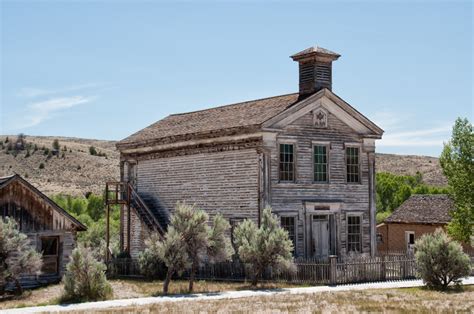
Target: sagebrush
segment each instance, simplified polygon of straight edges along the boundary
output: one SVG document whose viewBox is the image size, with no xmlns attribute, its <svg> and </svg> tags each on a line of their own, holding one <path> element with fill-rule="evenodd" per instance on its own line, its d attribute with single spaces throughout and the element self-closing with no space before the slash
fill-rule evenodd
<svg viewBox="0 0 474 314">
<path fill-rule="evenodd" d="M 80 302 L 87 301 L 105 300 L 112 296 L 112 288 L 106 278 L 106 265 L 94 258 L 93 252 L 82 245 L 73 250 L 70 261 L 67 266 L 67 270 L 63 278 L 64 286 L 64 293 L 62 297 L 62 301 Z"/>
<path fill-rule="evenodd" d="M 464 253 L 461 245 L 457 242 L 450 239 L 442 229 L 438 229 L 432 234 L 426 234 L 416 241 L 415 245 L 416 249 L 415 257 L 418 272 L 426 285 L 432 288 L 444 290 L 452 283 L 459 284 L 462 278 L 469 276 L 471 270 L 470 257 Z"/>
</svg>

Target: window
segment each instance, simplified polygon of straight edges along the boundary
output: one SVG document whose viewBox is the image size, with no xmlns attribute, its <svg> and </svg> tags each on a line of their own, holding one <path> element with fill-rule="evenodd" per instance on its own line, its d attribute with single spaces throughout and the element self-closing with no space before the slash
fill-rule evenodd
<svg viewBox="0 0 474 314">
<path fill-rule="evenodd" d="M 295 252 L 296 248 L 296 242 L 295 217 L 280 217 L 281 227 L 287 231 L 289 235 L 290 240 L 293 242 L 293 246 L 294 248 L 293 252 Z"/>
<path fill-rule="evenodd" d="M 359 165 L 359 148 L 357 147 L 347 147 L 346 150 L 346 156 L 347 178 L 347 182 L 350 183 L 356 183 L 360 182 Z"/>
<path fill-rule="evenodd" d="M 361 252 L 361 216 L 355 215 L 350 215 L 348 216 L 347 217 L 347 242 L 348 252 Z"/>
<path fill-rule="evenodd" d="M 41 240 L 41 249 L 43 252 L 43 256 L 54 256 L 58 255 L 58 238 L 56 237 L 42 237 Z"/>
<path fill-rule="evenodd" d="M 327 146 L 322 145 L 318 145 L 313 147 L 314 163 L 314 181 L 317 182 L 327 182 L 328 180 L 328 169 Z"/>
<path fill-rule="evenodd" d="M 290 182 L 294 181 L 295 176 L 294 173 L 294 144 L 280 144 L 280 152 L 279 175 L 279 181 L 285 181 Z"/>
</svg>

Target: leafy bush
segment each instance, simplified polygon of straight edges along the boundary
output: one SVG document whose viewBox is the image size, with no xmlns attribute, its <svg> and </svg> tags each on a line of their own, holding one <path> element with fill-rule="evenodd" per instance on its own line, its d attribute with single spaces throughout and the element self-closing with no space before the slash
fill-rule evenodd
<svg viewBox="0 0 474 314">
<path fill-rule="evenodd" d="M 59 141 L 56 139 L 55 138 L 52 144 L 52 147 L 54 150 L 58 150 L 59 152 L 60 146 Z"/>
<path fill-rule="evenodd" d="M 90 155 L 95 156 L 97 155 L 97 151 L 95 147 L 94 146 L 90 146 L 89 149 L 89 151 Z"/>
<path fill-rule="evenodd" d="M 45 167 L 44 163 L 40 163 L 39 165 L 39 169 L 44 169 Z"/>
<path fill-rule="evenodd" d="M 280 227 L 277 217 L 271 213 L 271 208 L 265 208 L 263 212 L 262 221 L 260 228 L 251 220 L 246 219 L 237 226 L 234 232 L 235 241 L 240 259 L 245 263 L 249 264 L 253 273 L 252 285 L 256 286 L 259 279 L 267 268 L 271 267 L 274 272 L 280 272 L 283 270 L 294 270 L 295 268 L 292 255 L 293 245 L 290 239 L 287 231 Z"/>
<path fill-rule="evenodd" d="M 91 249 L 95 258 L 102 260 L 105 256 L 106 244 L 105 240 L 106 228 L 106 219 L 102 196 L 90 194 L 88 198 L 59 194 L 52 196 L 53 201 L 88 227 L 87 231 L 78 233 L 78 243 Z M 110 218 L 110 248 L 115 256 L 119 252 L 120 209 L 117 207 L 112 206 Z"/>
<path fill-rule="evenodd" d="M 163 260 L 161 257 L 166 254 L 160 254 L 159 251 L 163 249 L 161 242 L 160 244 L 161 239 L 158 233 L 154 233 L 149 238 L 145 240 L 145 249 L 140 253 L 138 261 L 139 262 L 140 272 L 147 278 L 157 278 L 161 275 L 161 270 L 163 267 Z M 165 266 L 168 267 L 168 271 L 175 263 L 174 261 L 170 263 L 165 263 Z M 180 248 L 172 247 L 173 252 L 178 252 L 184 251 Z M 171 247 L 164 249 L 167 250 L 171 249 Z M 170 264 L 170 267 L 166 266 Z"/>
<path fill-rule="evenodd" d="M 3 220 L 0 219 L 0 294 L 3 294 L 6 285 L 10 282 L 15 283 L 18 293 L 22 294 L 22 289 L 19 283 L 20 274 L 39 274 L 42 264 L 41 254 L 35 251 L 27 237 L 27 236 L 19 231 L 17 224 L 14 220 L 8 217 Z"/>
<path fill-rule="evenodd" d="M 457 242 L 451 240 L 441 229 L 437 229 L 434 234 L 426 234 L 416 241 L 415 245 L 416 249 L 415 257 L 418 271 L 427 286 L 437 289 L 446 289 L 450 283 L 458 284 L 463 277 L 469 276 L 471 267 L 470 262 L 470 258 L 463 251 L 461 245 Z"/>
<path fill-rule="evenodd" d="M 104 300 L 108 298 L 112 295 L 112 290 L 111 286 L 107 280 L 105 275 L 106 265 L 96 260 L 90 250 L 82 246 L 80 246 L 73 250 L 70 261 L 67 266 L 67 270 L 63 278 L 64 286 L 64 292 L 62 296 L 62 301 L 71 301 L 75 302 L 90 301 Z"/>
</svg>

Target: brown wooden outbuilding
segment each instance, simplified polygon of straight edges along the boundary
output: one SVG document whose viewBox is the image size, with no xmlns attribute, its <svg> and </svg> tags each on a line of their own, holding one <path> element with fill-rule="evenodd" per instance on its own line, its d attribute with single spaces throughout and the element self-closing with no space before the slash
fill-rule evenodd
<svg viewBox="0 0 474 314">
<path fill-rule="evenodd" d="M 27 181 L 20 176 L 16 174 L 14 175 L 0 178 L 0 213 L 2 218 L 9 217 L 15 219 L 21 232 L 25 233 L 31 241 L 31 244 L 35 249 L 43 254 L 43 265 L 40 276 L 25 276 L 21 281 L 23 286 L 33 286 L 43 283 L 57 281 L 61 278 L 64 272 L 72 251 L 76 245 L 76 238 L 77 232 L 87 230 L 86 226 L 72 216 Z"/>
</svg>

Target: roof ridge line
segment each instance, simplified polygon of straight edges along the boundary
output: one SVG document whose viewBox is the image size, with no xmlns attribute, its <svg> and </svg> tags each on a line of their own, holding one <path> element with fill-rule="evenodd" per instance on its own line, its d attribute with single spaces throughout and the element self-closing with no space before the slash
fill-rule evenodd
<svg viewBox="0 0 474 314">
<path fill-rule="evenodd" d="M 220 108 L 233 106 L 246 104 L 247 103 L 265 100 L 275 98 L 287 96 L 294 95 L 298 94 L 298 92 L 293 92 L 295 93 L 291 93 L 273 96 L 260 98 L 256 99 L 239 102 L 223 105 L 213 107 L 209 108 L 186 112 L 181 113 L 177 113 L 168 115 L 168 117 L 172 116 L 176 116 L 194 113 L 198 112 L 207 111 Z"/>
</svg>

